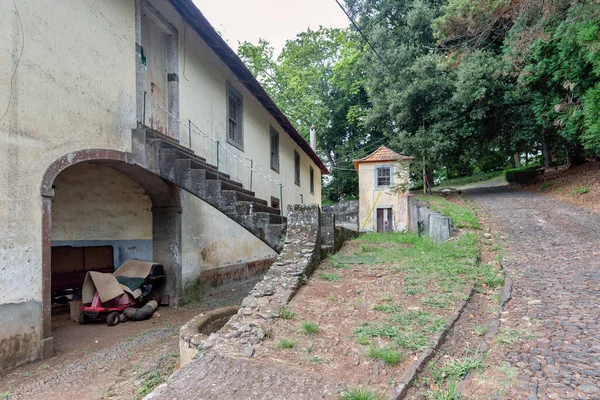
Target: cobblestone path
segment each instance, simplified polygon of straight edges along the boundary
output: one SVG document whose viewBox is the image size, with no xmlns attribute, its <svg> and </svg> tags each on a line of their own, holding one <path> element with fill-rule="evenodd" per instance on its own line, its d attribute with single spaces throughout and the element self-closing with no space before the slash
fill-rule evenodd
<svg viewBox="0 0 600 400">
<path fill-rule="evenodd" d="M 528 338 L 509 347 L 504 359 L 519 369 L 518 382 L 506 398 L 515 399 L 600 399 L 600 214 L 573 206 L 531 193 L 512 190 L 506 187 L 485 187 L 465 191 L 487 211 L 497 230 L 503 233 L 504 264 L 514 281 L 513 298 L 508 304 L 501 320 L 501 327 Z"/>
</svg>

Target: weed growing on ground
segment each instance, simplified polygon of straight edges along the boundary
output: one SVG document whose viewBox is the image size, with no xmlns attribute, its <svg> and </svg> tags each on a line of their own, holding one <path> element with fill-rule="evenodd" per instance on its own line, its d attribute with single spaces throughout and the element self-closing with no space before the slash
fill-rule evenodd
<svg viewBox="0 0 600 400">
<path fill-rule="evenodd" d="M 435 381 L 439 383 L 446 379 L 458 379 L 464 377 L 471 371 L 479 370 L 481 368 L 486 355 L 485 353 L 481 354 L 475 354 L 467 356 L 461 359 L 450 360 L 441 367 L 436 366 L 435 363 L 430 363 L 431 371 Z"/>
<path fill-rule="evenodd" d="M 547 182 L 543 183 L 540 187 L 540 191 L 543 191 L 548 188 L 552 186 L 553 183 L 551 182 Z"/>
<path fill-rule="evenodd" d="M 282 307 L 279 312 L 279 318 L 282 319 L 294 319 L 295 315 L 295 313 L 291 311 L 288 307 Z"/>
<path fill-rule="evenodd" d="M 524 338 L 527 339 L 533 337 L 524 330 L 507 328 L 501 328 L 498 334 L 495 339 L 496 343 L 501 344 L 511 345 Z"/>
<path fill-rule="evenodd" d="M 301 332 L 307 335 L 313 335 L 317 334 L 320 330 L 320 329 L 317 323 L 309 321 L 303 321 L 300 326 L 300 328 Z"/>
<path fill-rule="evenodd" d="M 290 349 L 295 347 L 297 343 L 298 342 L 294 339 L 288 338 L 284 338 L 280 340 L 279 344 L 279 348 L 284 349 Z"/>
<path fill-rule="evenodd" d="M 314 356 L 310 358 L 307 360 L 311 363 L 316 364 L 323 364 L 325 361 L 321 358 L 317 356 Z"/>
<path fill-rule="evenodd" d="M 390 347 L 380 347 L 370 346 L 367 351 L 367 356 L 372 359 L 376 359 L 384 361 L 387 365 L 395 365 L 405 360 L 406 356 L 402 353 Z"/>
<path fill-rule="evenodd" d="M 360 335 L 355 338 L 355 340 L 356 342 L 361 345 L 369 345 L 371 342 L 369 336 L 364 335 Z"/>
<path fill-rule="evenodd" d="M 432 390 L 428 390 L 425 394 L 425 398 L 428 400 L 461 400 L 462 398 L 459 392 L 458 394 L 456 382 L 457 381 L 453 380 L 448 383 L 446 388 L 440 387 L 436 387 Z"/>
<path fill-rule="evenodd" d="M 487 333 L 488 329 L 487 325 L 478 325 L 480 326 L 476 326 L 473 331 L 479 336 L 483 336 Z"/>
<path fill-rule="evenodd" d="M 320 276 L 320 278 L 324 280 L 330 282 L 339 281 L 343 278 L 341 276 L 333 273 L 321 273 Z"/>
<path fill-rule="evenodd" d="M 5 391 L 7 392 L 0 393 L 0 400 L 8 400 L 14 396 L 14 393 L 10 391 Z"/>
<path fill-rule="evenodd" d="M 380 297 L 380 301 L 385 302 L 391 302 L 393 299 L 391 295 L 389 294 L 385 294 Z"/>
<path fill-rule="evenodd" d="M 353 388 L 355 389 L 350 389 L 340 395 L 340 400 L 382 400 L 382 397 L 378 395 L 370 390 L 365 388 Z"/>
</svg>

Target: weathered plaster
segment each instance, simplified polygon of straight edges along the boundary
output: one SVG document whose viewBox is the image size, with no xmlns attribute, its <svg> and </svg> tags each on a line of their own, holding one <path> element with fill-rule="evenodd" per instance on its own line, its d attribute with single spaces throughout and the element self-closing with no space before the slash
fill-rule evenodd
<svg viewBox="0 0 600 400">
<path fill-rule="evenodd" d="M 377 226 L 376 211 L 379 208 L 392 208 L 394 226 L 394 230 L 401 231 L 408 229 L 409 220 L 408 211 L 408 198 L 407 193 L 396 193 L 389 188 L 379 188 L 375 187 L 375 168 L 382 166 L 391 164 L 387 162 L 385 163 L 360 163 L 358 172 L 359 176 L 359 217 L 358 222 L 360 231 L 376 231 Z M 397 162 L 393 164 L 394 168 L 393 173 L 394 185 L 404 184 L 408 187 L 409 181 L 409 164 L 406 162 Z M 369 216 L 371 209 L 373 210 Z"/>
<path fill-rule="evenodd" d="M 52 241 L 142 240 L 152 238 L 152 201 L 140 185 L 122 173 L 105 165 L 89 163 L 80 163 L 66 169 L 57 176 L 54 182 L 54 195 L 52 199 Z"/>
</svg>

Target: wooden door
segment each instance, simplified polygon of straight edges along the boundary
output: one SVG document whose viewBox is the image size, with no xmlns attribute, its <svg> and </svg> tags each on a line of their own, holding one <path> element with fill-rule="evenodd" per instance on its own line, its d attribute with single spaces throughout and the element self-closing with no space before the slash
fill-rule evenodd
<svg viewBox="0 0 600 400">
<path fill-rule="evenodd" d="M 377 232 L 387 232 L 392 231 L 393 224 L 392 221 L 392 208 L 377 208 Z"/>
</svg>

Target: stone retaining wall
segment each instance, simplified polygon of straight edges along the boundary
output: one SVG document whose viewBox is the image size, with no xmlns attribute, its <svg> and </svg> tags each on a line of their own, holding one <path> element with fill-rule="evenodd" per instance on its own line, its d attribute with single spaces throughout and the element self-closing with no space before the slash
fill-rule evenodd
<svg viewBox="0 0 600 400">
<path fill-rule="evenodd" d="M 336 226 L 356 231 L 359 231 L 359 200 L 353 200 L 351 201 L 345 201 L 327 206 L 322 207 L 323 213 L 331 213 L 336 215 Z"/>
<path fill-rule="evenodd" d="M 409 197 L 409 230 L 416 232 L 420 235 L 428 235 L 436 244 L 447 240 L 456 232 L 453 226 L 452 220 L 437 212 L 433 211 L 424 204 L 413 197 Z"/>
<path fill-rule="evenodd" d="M 288 206 L 288 229 L 283 251 L 264 277 L 244 300 L 238 313 L 231 318 L 220 331 L 212 334 L 198 346 L 200 351 L 212 349 L 229 355 L 251 357 L 254 352 L 254 347 L 263 340 L 270 324 L 274 323 L 280 309 L 288 303 L 319 262 L 321 257 L 321 216 L 319 207 L 315 204 L 298 204 Z"/>
</svg>

